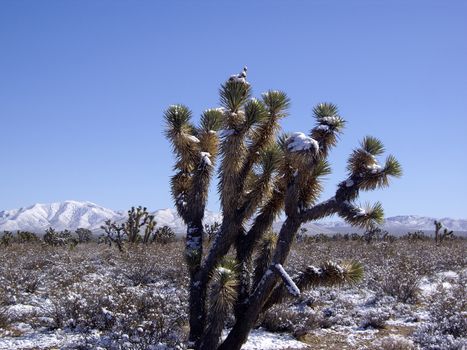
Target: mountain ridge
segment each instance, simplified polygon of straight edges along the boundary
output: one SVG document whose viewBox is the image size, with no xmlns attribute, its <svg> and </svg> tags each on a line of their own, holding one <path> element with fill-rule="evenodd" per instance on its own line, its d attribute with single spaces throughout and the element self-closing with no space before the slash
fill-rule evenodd
<svg viewBox="0 0 467 350">
<path fill-rule="evenodd" d="M 79 227 L 90 229 L 97 232 L 106 220 L 121 221 L 125 219 L 127 215 L 125 211 L 117 211 L 103 207 L 89 201 L 82 201 L 68 200 L 63 202 L 45 203 L 37 203 L 27 207 L 0 211 L 0 231 L 10 231 L 25 230 L 35 232 L 44 232 L 49 226 L 59 230 L 75 230 Z M 424 230 L 432 231 L 434 218 L 417 215 L 399 215 L 386 218 L 383 229 L 393 232 L 401 233 L 405 231 Z M 319 233 L 330 234 L 340 232 L 357 232 L 358 230 L 341 221 L 307 223 L 302 226 L 312 233 Z M 158 226 L 168 225 L 178 233 L 184 233 L 186 226 L 173 208 L 167 208 L 153 211 Z M 438 219 L 446 227 L 455 231 L 467 231 L 467 220 L 463 219 L 442 218 Z M 205 223 L 210 224 L 216 221 L 221 222 L 222 214 L 206 210 Z M 278 231 L 282 222 L 277 220 L 273 226 L 274 230 Z"/>
</svg>

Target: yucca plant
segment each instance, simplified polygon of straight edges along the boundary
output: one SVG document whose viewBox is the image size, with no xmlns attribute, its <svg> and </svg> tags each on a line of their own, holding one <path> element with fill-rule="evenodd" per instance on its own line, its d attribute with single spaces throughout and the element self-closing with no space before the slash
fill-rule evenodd
<svg viewBox="0 0 467 350">
<path fill-rule="evenodd" d="M 139 206 L 137 207 L 131 207 L 131 209 L 127 211 L 128 216 L 127 220 L 121 223 L 118 223 L 109 219 L 100 227 L 106 234 L 106 240 L 110 246 L 113 241 L 122 253 L 123 251 L 124 239 L 129 243 L 137 243 L 141 242 L 145 244 L 150 243 L 150 239 L 155 234 L 157 222 L 154 219 L 154 215 L 152 215 L 148 212 L 146 207 Z"/>
<path fill-rule="evenodd" d="M 196 349 L 240 349 L 261 313 L 271 306 L 287 298 L 298 296 L 302 291 L 317 285 L 335 285 L 357 282 L 363 274 L 361 264 L 354 262 L 340 264 L 327 262 L 318 267 L 310 266 L 293 278 L 288 275 L 284 266 L 296 234 L 301 224 L 337 214 L 354 226 L 370 228 L 383 220 L 383 210 L 380 203 L 361 207 L 355 203 L 361 190 L 371 190 L 388 186 L 390 176 L 401 176 L 401 167 L 392 155 L 381 166 L 377 157 L 384 152 L 383 144 L 375 137 L 365 137 L 358 148 L 353 151 L 347 163 L 348 177 L 339 184 L 334 196 L 324 201 L 319 201 L 322 178 L 331 172 L 327 158 L 345 124 L 335 105 L 328 103 L 318 104 L 313 110 L 315 124 L 310 132 L 280 133 L 280 120 L 286 117 L 290 102 L 285 92 L 270 90 L 263 94 L 260 99 L 251 98 L 251 85 L 246 81 L 246 67 L 240 74 L 231 76 L 220 88 L 220 108 L 206 110 L 201 116 L 199 126 L 192 125 L 192 112 L 185 105 L 172 105 L 165 111 L 166 135 L 171 142 L 176 159 L 171 185 L 171 189 L 177 211 L 187 225 L 185 254 L 190 275 L 189 312 L 190 333 L 189 338 Z M 207 252 L 203 252 L 203 220 L 211 178 L 215 173 L 215 160 L 219 157 L 218 186 L 223 220 Z M 222 343 L 219 337 L 229 312 L 236 318 L 233 327 Z M 271 232 L 273 222 L 282 212 L 286 217 L 276 238 Z M 229 250 L 235 257 L 235 269 L 227 269 L 221 266 Z"/>
<path fill-rule="evenodd" d="M 160 243 L 165 244 L 175 240 L 176 235 L 174 231 L 170 226 L 165 225 L 161 227 L 160 227 L 153 233 L 152 238 L 152 242 Z"/>
<path fill-rule="evenodd" d="M 445 240 L 453 237 L 453 231 L 446 228 L 444 228 L 442 232 L 440 232 L 443 227 L 442 223 L 436 220 L 434 221 L 435 229 L 435 242 L 438 244 L 442 243 Z"/>
</svg>

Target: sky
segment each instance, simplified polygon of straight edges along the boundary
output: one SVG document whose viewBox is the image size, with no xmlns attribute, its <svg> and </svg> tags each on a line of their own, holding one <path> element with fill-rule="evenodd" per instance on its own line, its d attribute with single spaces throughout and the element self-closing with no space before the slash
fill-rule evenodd
<svg viewBox="0 0 467 350">
<path fill-rule="evenodd" d="M 173 207 L 168 185 L 174 159 L 164 133 L 163 111 L 171 104 L 184 103 L 192 109 L 195 123 L 204 109 L 219 106 L 218 86 L 229 76 L 248 66 L 248 78 L 256 96 L 269 89 L 284 90 L 291 99 L 290 115 L 281 123 L 284 131 L 309 131 L 314 125 L 311 111 L 315 104 L 328 101 L 337 104 L 347 124 L 339 143 L 330 156 L 333 174 L 327 177 L 322 199 L 333 196 L 337 183 L 346 178 L 345 163 L 350 153 L 367 134 L 383 140 L 388 153 L 394 154 L 403 165 L 404 177 L 393 180 L 390 188 L 361 194 L 361 202 L 382 201 L 387 216 L 411 214 L 438 217 L 467 218 L 467 63 L 467 1 L 422 0 L 364 1 L 123 1 L 115 0 L 49 1 L 0 0 L 0 210 L 73 199 L 90 201 L 109 208 L 123 210 L 133 205 L 144 205 L 152 210 Z M 219 201 L 214 185 L 207 208 L 219 211 Z"/>
</svg>

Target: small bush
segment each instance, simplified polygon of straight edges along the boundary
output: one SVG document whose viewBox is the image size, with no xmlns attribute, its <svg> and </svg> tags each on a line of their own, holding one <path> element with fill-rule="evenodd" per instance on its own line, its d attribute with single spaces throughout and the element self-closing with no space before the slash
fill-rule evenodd
<svg viewBox="0 0 467 350">
<path fill-rule="evenodd" d="M 286 332 L 291 333 L 296 337 L 300 337 L 319 326 L 319 321 L 318 317 L 314 312 L 307 308 L 308 310 L 300 308 L 290 308 L 288 305 L 282 304 L 268 310 L 264 316 L 262 323 L 262 326 L 267 330 L 273 332 Z"/>
<path fill-rule="evenodd" d="M 47 229 L 43 237 L 43 241 L 47 244 L 53 246 L 63 246 L 68 244 L 72 244 L 76 243 L 72 236 L 71 232 L 67 230 L 61 231 L 57 231 L 52 228 L 48 228 L 50 229 Z"/>
<path fill-rule="evenodd" d="M 92 231 L 88 229 L 83 228 L 79 228 L 75 231 L 79 243 L 86 243 L 91 241 L 92 239 Z"/>
<path fill-rule="evenodd" d="M 386 322 L 390 317 L 389 313 L 381 309 L 371 309 L 364 314 L 362 320 L 360 324 L 360 327 L 364 329 L 370 328 L 377 329 L 381 329 L 385 328 Z"/>
<path fill-rule="evenodd" d="M 390 336 L 379 339 L 373 342 L 370 349 L 375 350 L 414 350 L 415 346 L 412 341 L 404 337 L 397 335 L 390 335 Z"/>
<path fill-rule="evenodd" d="M 405 259 L 395 266 L 388 269 L 381 277 L 380 292 L 393 297 L 399 301 L 405 303 L 415 303 L 418 299 L 420 290 L 419 286 L 421 278 L 420 272 L 412 263 Z"/>
<path fill-rule="evenodd" d="M 153 238 L 153 242 L 157 243 L 166 244 L 175 240 L 175 232 L 168 226 L 164 226 L 159 228 L 155 231 Z"/>
<path fill-rule="evenodd" d="M 463 275 L 457 283 L 449 288 L 446 288 L 441 285 L 437 291 L 432 296 L 429 305 L 430 322 L 422 325 L 416 332 L 414 337 L 417 343 L 427 349 L 464 349 L 467 345 L 467 276 Z"/>
</svg>

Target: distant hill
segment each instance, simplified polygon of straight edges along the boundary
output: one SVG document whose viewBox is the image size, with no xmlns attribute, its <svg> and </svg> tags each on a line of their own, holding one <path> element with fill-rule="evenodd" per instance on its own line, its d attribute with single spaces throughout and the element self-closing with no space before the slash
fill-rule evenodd
<svg viewBox="0 0 467 350">
<path fill-rule="evenodd" d="M 121 221 L 126 219 L 126 212 L 112 210 L 87 201 L 83 202 L 70 200 L 62 202 L 46 204 L 35 204 L 29 207 L 10 210 L 0 211 L 0 232 L 6 230 L 10 231 L 25 230 L 36 232 L 44 232 L 49 226 L 59 230 L 75 230 L 79 227 L 86 228 L 95 231 L 99 231 L 101 226 L 107 220 Z M 394 234 L 403 234 L 409 231 L 422 230 L 429 234 L 433 229 L 433 222 L 435 218 L 411 215 L 390 217 L 386 219 L 383 228 Z M 333 222 L 316 222 L 303 225 L 310 234 L 322 233 L 326 234 L 356 232 L 362 232 L 342 221 Z M 176 232 L 180 234 L 184 232 L 186 227 L 174 209 L 161 209 L 153 212 L 158 226 L 168 225 Z M 438 219 L 443 225 L 459 234 L 467 232 L 467 220 L 447 218 Z M 215 221 L 221 222 L 223 215 L 206 210 L 205 217 L 205 223 L 211 224 Z M 274 224 L 274 230 L 279 231 L 282 222 L 277 220 Z"/>
<path fill-rule="evenodd" d="M 104 223 L 108 219 L 119 222 L 126 219 L 128 213 L 121 211 L 115 211 L 98 205 L 91 202 L 84 202 L 68 200 L 67 201 L 47 204 L 35 204 L 28 207 L 4 211 L 0 211 L 0 232 L 6 230 L 11 231 L 24 230 L 41 233 L 51 226 L 57 230 L 75 230 L 80 227 L 89 229 L 93 231 L 100 231 L 100 228 Z M 180 233 L 184 232 L 186 228 L 183 222 L 174 209 L 161 209 L 153 212 L 158 227 L 166 225 L 170 226 L 175 232 Z M 215 213 L 206 210 L 205 219 L 205 223 L 211 224 L 215 221 L 221 221 L 222 215 Z"/>
<path fill-rule="evenodd" d="M 386 218 L 381 228 L 393 234 L 404 234 L 410 231 L 412 232 L 417 230 L 421 230 L 428 234 L 434 232 L 434 220 L 440 221 L 444 227 L 454 231 L 456 233 L 465 235 L 467 232 L 467 220 L 463 219 L 441 218 L 436 218 L 414 215 L 400 215 Z M 360 232 L 363 230 L 352 227 L 343 221 L 335 221 L 333 222 L 319 222 L 315 225 L 337 233 Z"/>
</svg>

